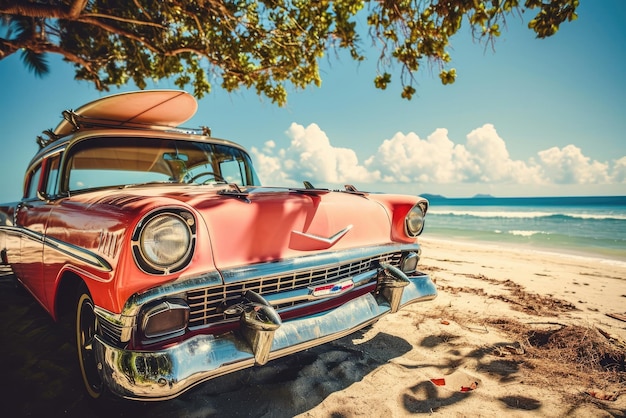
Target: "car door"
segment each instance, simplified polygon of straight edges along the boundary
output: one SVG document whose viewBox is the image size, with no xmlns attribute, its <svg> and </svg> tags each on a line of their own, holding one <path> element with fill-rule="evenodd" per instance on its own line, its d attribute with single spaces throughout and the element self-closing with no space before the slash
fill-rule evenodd
<svg viewBox="0 0 626 418">
<path fill-rule="evenodd" d="M 56 189 L 56 178 L 58 174 L 59 154 L 57 154 L 46 158 L 30 172 L 27 189 L 24 197 L 17 207 L 15 217 L 16 225 L 20 230 L 20 260 L 18 264 L 17 274 L 21 281 L 46 309 L 49 309 L 43 274 L 45 261 L 44 256 L 45 231 L 49 215 L 54 203 L 50 198 Z"/>
</svg>

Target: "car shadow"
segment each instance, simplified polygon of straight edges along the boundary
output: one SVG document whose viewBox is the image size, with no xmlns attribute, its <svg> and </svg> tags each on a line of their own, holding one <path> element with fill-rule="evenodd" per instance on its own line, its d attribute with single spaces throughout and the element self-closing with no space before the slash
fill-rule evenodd
<svg viewBox="0 0 626 418">
<path fill-rule="evenodd" d="M 0 342 L 3 354 L 0 358 L 0 364 L 5 381 L 10 383 L 0 393 L 3 416 L 103 416 L 110 417 L 135 415 L 157 417 L 187 416 L 272 417 L 290 417 L 314 408 L 328 396 L 357 382 L 381 365 L 410 351 L 412 347 L 405 339 L 385 333 L 379 333 L 365 342 L 355 345 L 352 340 L 362 338 L 363 331 L 305 351 L 271 361 L 264 366 L 247 369 L 216 378 L 197 386 L 172 400 L 159 402 L 137 402 L 112 397 L 103 402 L 93 402 L 84 393 L 69 329 L 54 322 L 49 316 L 24 289 L 16 285 L 12 275 L 0 271 Z"/>
</svg>

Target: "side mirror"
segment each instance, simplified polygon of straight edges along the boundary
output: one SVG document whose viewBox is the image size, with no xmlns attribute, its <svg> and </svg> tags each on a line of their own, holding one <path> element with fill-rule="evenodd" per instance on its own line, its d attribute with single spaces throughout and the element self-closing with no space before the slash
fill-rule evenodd
<svg viewBox="0 0 626 418">
<path fill-rule="evenodd" d="M 42 201 L 47 202 L 51 201 L 50 200 L 50 196 L 46 193 L 41 191 L 37 191 L 37 198 Z"/>
</svg>

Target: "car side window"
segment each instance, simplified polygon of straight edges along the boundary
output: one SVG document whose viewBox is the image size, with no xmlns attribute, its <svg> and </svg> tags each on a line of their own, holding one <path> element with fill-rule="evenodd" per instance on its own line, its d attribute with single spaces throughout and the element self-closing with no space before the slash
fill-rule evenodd
<svg viewBox="0 0 626 418">
<path fill-rule="evenodd" d="M 24 197 L 26 199 L 33 199 L 37 198 L 37 193 L 41 175 L 41 171 L 42 167 L 40 163 L 39 165 L 31 171 L 29 176 L 28 183 Z"/>
<path fill-rule="evenodd" d="M 60 161 L 60 154 L 56 154 L 58 155 L 51 156 L 48 160 L 47 166 L 46 185 L 45 191 L 47 196 L 56 196 L 58 193 L 58 180 Z"/>
<path fill-rule="evenodd" d="M 220 145 L 215 145 L 215 158 L 217 161 L 221 175 L 228 183 L 234 183 L 243 186 L 259 183 L 251 169 L 252 163 L 248 160 L 246 155 L 237 149 Z"/>
</svg>

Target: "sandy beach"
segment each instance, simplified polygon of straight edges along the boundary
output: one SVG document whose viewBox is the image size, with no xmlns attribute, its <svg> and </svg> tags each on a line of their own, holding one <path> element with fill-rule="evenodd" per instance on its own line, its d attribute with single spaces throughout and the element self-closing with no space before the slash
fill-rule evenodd
<svg viewBox="0 0 626 418">
<path fill-rule="evenodd" d="M 10 416 L 129 416 L 133 415 L 201 417 L 212 416 L 271 417 L 377 417 L 436 416 L 443 417 L 626 417 L 626 322 L 619 317 L 626 314 L 626 265 L 598 260 L 489 246 L 423 239 L 422 269 L 431 274 L 439 288 L 439 297 L 434 301 L 408 306 L 395 315 L 388 315 L 373 326 L 355 334 L 308 351 L 270 362 L 266 367 L 245 370 L 212 381 L 195 388 L 172 401 L 160 403 L 143 403 L 115 400 L 100 408 L 89 403 L 82 394 L 71 348 L 65 342 L 65 336 L 24 293 L 7 286 L 6 276 L 2 278 L 0 319 L 3 342 L 9 351 L 0 363 L 12 388 L 0 392 Z"/>
<path fill-rule="evenodd" d="M 399 315 L 386 317 L 373 327 L 362 340 L 386 333 L 399 338 L 397 344 L 410 343 L 410 349 L 398 357 L 393 358 L 344 390 L 332 394 L 317 406 L 301 415 L 307 417 L 330 416 L 406 416 L 418 414 L 446 417 L 561 417 L 626 416 L 626 378 L 624 359 L 626 351 L 626 322 L 606 315 L 616 313 L 626 315 L 626 266 L 622 263 L 601 262 L 580 257 L 517 250 L 493 246 L 422 239 L 423 250 L 422 267 L 436 280 L 440 294 L 434 302 L 406 307 Z M 611 361 L 606 358 L 607 350 L 621 372 L 600 371 Z"/>
</svg>

